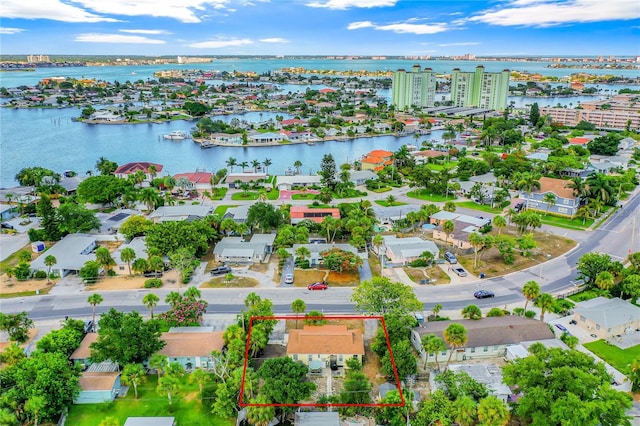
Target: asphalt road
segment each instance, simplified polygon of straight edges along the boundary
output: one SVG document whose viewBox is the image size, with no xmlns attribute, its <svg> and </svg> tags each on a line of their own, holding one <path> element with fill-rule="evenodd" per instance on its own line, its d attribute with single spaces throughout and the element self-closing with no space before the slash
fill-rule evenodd
<svg viewBox="0 0 640 426">
<path fill-rule="evenodd" d="M 577 274 L 575 268 L 578 260 L 584 253 L 595 252 L 609 253 L 616 261 L 625 258 L 630 251 L 640 251 L 640 238 L 637 233 L 640 228 L 640 198 L 637 191 L 626 203 L 624 207 L 607 220 L 598 230 L 584 233 L 577 247 L 564 255 L 528 269 L 500 277 L 447 286 L 415 286 L 415 293 L 425 305 L 425 310 L 429 310 L 437 303 L 441 304 L 444 310 L 459 310 L 473 302 L 481 308 L 502 307 L 511 304 L 525 302 L 520 290 L 525 281 L 535 280 L 540 283 L 542 291 L 555 294 L 571 289 Z M 352 289 L 333 287 L 326 291 L 321 292 L 287 286 L 278 288 L 226 289 L 202 289 L 203 298 L 209 302 L 208 314 L 233 314 L 245 309 L 244 300 L 249 293 L 254 292 L 273 301 L 275 314 L 291 313 L 290 305 L 293 300 L 300 298 L 306 302 L 308 310 L 317 310 L 334 313 L 354 313 L 354 306 L 350 299 Z M 33 320 L 60 319 L 66 316 L 81 317 L 91 317 L 92 309 L 87 303 L 88 294 L 77 290 L 66 293 L 10 299 L 0 299 L 0 311 L 7 313 L 27 311 Z M 98 314 L 106 311 L 111 307 L 124 311 L 136 310 L 147 313 L 147 309 L 142 303 L 142 298 L 150 290 L 102 291 L 104 302 L 96 308 Z M 491 289 L 497 297 L 477 301 L 472 294 L 480 288 Z M 154 290 L 162 302 L 169 290 Z M 154 312 L 162 312 L 169 308 L 165 305 L 155 307 Z M 554 232 L 563 235 L 565 230 L 555 228 Z"/>
</svg>

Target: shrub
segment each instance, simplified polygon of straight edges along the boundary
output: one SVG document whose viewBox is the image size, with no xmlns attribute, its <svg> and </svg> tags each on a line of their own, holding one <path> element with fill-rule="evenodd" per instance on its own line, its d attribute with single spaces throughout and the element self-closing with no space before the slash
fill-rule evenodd
<svg viewBox="0 0 640 426">
<path fill-rule="evenodd" d="M 302 269 L 309 269 L 310 267 L 310 261 L 307 259 L 306 259 L 302 261 L 298 261 L 297 266 Z"/>
<path fill-rule="evenodd" d="M 531 310 L 529 310 L 525 312 L 525 317 L 528 318 L 535 318 L 536 314 L 536 312 Z"/>
<path fill-rule="evenodd" d="M 46 271 L 39 270 L 35 272 L 34 276 L 35 278 L 40 280 L 48 278 L 47 277 L 47 275 Z"/>
<path fill-rule="evenodd" d="M 144 284 L 144 288 L 160 288 L 163 284 L 162 280 L 158 278 L 154 278 L 146 280 L 145 280 Z"/>
<path fill-rule="evenodd" d="M 117 275 L 115 271 L 111 269 L 110 268 L 107 272 L 107 276 L 112 277 L 116 276 Z"/>
<path fill-rule="evenodd" d="M 27 231 L 30 242 L 43 241 L 45 240 L 45 233 L 44 229 L 38 229 L 32 228 Z"/>
</svg>

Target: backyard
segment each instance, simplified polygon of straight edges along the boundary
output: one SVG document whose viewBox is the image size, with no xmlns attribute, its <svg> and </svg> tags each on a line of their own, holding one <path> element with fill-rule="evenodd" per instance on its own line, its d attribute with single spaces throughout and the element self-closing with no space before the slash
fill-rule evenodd
<svg viewBox="0 0 640 426">
<path fill-rule="evenodd" d="M 624 350 L 602 339 L 596 341 L 584 344 L 584 346 L 604 361 L 612 366 L 625 375 L 630 373 L 630 364 L 635 360 L 640 359 L 640 345 L 637 345 Z"/>
<path fill-rule="evenodd" d="M 230 426 L 235 425 L 235 421 L 218 417 L 210 413 L 210 408 L 202 405 L 197 384 L 188 384 L 188 375 L 181 379 L 180 392 L 173 399 L 173 413 L 170 409 L 167 397 L 161 395 L 156 391 L 157 383 L 157 376 L 149 374 L 147 382 L 138 386 L 139 399 L 135 399 L 133 389 L 129 389 L 127 395 L 116 399 L 114 403 L 73 405 L 66 420 L 66 425 L 81 426 L 97 426 L 107 416 L 115 417 L 122 425 L 129 416 L 175 416 L 177 425 L 202 426 Z"/>
</svg>

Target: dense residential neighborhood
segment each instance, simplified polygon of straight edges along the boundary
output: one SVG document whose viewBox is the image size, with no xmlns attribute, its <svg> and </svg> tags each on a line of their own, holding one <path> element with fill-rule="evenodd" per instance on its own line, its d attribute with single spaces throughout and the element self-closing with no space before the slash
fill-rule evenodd
<svg viewBox="0 0 640 426">
<path fill-rule="evenodd" d="M 488 74 L 478 68 L 475 73 L 458 73 L 455 105 L 434 105 L 435 76 L 422 81 L 434 92 L 421 104 L 396 95 L 397 106 L 378 101 L 374 89 L 385 81 L 367 80 L 356 90 L 347 79 L 324 78 L 327 89 L 269 98 L 276 76 L 224 75 L 229 84 L 191 87 L 180 77 L 115 85 L 89 80 L 71 85 L 51 79 L 38 87 L 7 91 L 13 107 L 34 107 L 37 95 L 64 106 L 95 98 L 117 104 L 137 96 L 141 101 L 167 98 L 174 102 L 142 111 L 84 106 L 81 122 L 146 122 L 174 117 L 197 119 L 191 138 L 202 146 L 336 142 L 345 137 L 371 136 L 373 150 L 352 162 L 325 153 L 317 174 L 303 174 L 303 164 L 294 158 L 285 175 L 269 173 L 270 157 L 240 163 L 231 156 L 220 170 L 185 170 L 169 175 L 163 165 L 142 159 L 122 165 L 100 156 L 93 170 L 59 172 L 43 166 L 24 167 L 15 177 L 18 186 L 0 189 L 3 252 L 13 241 L 20 241 L 1 262 L 2 297 L 15 302 L 0 314 L 0 423 L 10 425 L 56 422 L 77 425 L 192 425 L 206 424 L 385 425 L 632 424 L 640 419 L 640 408 L 632 398 L 640 385 L 640 252 L 629 250 L 624 257 L 598 251 L 581 252 L 577 261 L 562 268 L 576 270 L 577 280 L 547 291 L 543 267 L 577 249 L 595 232 L 618 232 L 607 227 L 613 220 L 626 219 L 624 239 L 634 248 L 635 211 L 627 205 L 637 201 L 640 140 L 637 121 L 567 120 L 535 103 L 525 112 L 507 106 L 508 72 Z M 214 121 L 215 114 L 252 110 L 289 112 L 296 117 L 260 123 Z M 500 100 L 464 101 L 462 94 L 471 78 L 499 87 Z M 415 145 L 402 145 L 394 152 L 375 148 L 375 134 L 414 135 Z M 465 307 L 453 306 L 451 298 L 427 299 L 426 293 L 440 289 L 474 294 Z M 606 111 L 624 111 L 635 94 L 614 96 Z M 68 313 L 55 318 L 41 313 L 60 311 L 59 300 L 69 300 Z M 394 80 L 410 86 L 419 81 L 399 71 Z M 435 125 L 445 131 L 441 140 L 429 137 Z M 529 273 L 527 282 L 511 281 L 517 272 Z M 27 92 L 32 100 L 17 100 Z M 506 289 L 518 295 L 507 299 Z"/>
</svg>

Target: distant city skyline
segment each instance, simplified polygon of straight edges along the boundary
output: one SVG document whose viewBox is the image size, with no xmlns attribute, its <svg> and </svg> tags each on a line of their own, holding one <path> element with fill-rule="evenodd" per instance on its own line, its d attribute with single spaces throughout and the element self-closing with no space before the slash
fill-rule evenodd
<svg viewBox="0 0 640 426">
<path fill-rule="evenodd" d="M 3 0 L 0 31 L 2 54 L 158 55 L 268 55 L 461 56 L 468 53 L 478 56 L 640 56 L 640 3 L 636 0 L 509 0 L 487 1 L 367 0 L 182 0 L 72 0 L 43 0 L 39 1 Z"/>
</svg>

